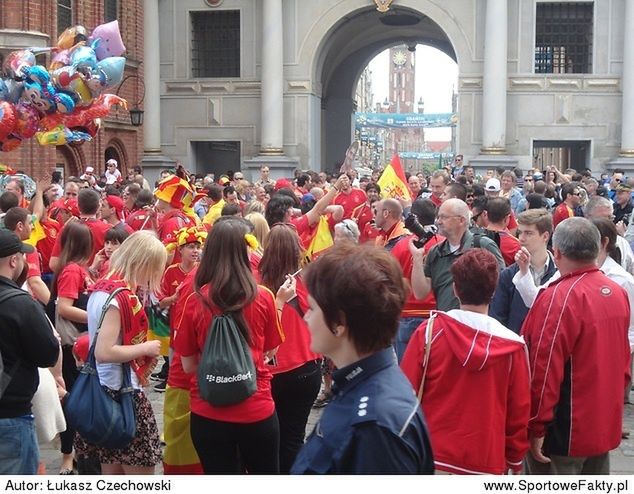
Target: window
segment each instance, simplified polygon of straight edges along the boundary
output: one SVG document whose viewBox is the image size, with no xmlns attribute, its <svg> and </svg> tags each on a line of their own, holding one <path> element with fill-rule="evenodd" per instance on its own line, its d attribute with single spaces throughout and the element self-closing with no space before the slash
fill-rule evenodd
<svg viewBox="0 0 634 494">
<path fill-rule="evenodd" d="M 191 12 L 192 32 L 192 77 L 214 77 L 218 78 L 231 77 L 240 77 L 240 12 L 236 10 L 225 10 L 209 12 Z"/>
<path fill-rule="evenodd" d="M 113 21 L 117 19 L 118 4 L 118 0 L 104 0 L 104 19 L 105 23 Z"/>
<path fill-rule="evenodd" d="M 62 33 L 66 29 L 72 25 L 72 0 L 57 0 L 57 25 L 58 35 Z"/>
<path fill-rule="evenodd" d="M 594 6 L 592 2 L 537 2 L 536 21 L 535 73 L 592 73 L 593 22 L 593 10 Z"/>
</svg>

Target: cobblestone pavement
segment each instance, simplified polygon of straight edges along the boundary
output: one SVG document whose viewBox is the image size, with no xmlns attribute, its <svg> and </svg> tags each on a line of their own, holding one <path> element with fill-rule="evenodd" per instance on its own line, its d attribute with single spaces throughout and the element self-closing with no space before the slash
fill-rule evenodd
<svg viewBox="0 0 634 494">
<path fill-rule="evenodd" d="M 624 423 L 623 428 L 631 432 L 629 439 L 623 439 L 619 447 L 612 452 L 610 456 L 611 466 L 611 473 L 616 474 L 634 474 L 634 404 L 625 405 Z M 48 445 L 41 448 L 41 458 L 45 465 L 47 474 L 56 474 L 59 470 L 61 459 L 61 453 L 59 453 L 59 443 L 52 445 Z M 148 387 L 148 396 L 151 402 L 156 415 L 159 430 L 162 430 L 163 410 L 163 403 L 164 393 L 157 393 Z M 309 418 L 307 429 L 307 434 L 312 430 L 318 419 L 322 409 L 313 409 Z M 159 465 L 157 468 L 157 473 L 162 473 L 162 469 Z M 634 392 L 630 396 L 634 401 Z"/>
</svg>

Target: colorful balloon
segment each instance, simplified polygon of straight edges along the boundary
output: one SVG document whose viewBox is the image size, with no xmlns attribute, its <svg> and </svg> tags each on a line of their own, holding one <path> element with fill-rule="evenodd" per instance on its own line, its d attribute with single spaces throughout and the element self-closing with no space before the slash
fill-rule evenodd
<svg viewBox="0 0 634 494">
<path fill-rule="evenodd" d="M 9 137 L 4 140 L 0 142 L 0 151 L 5 152 L 9 152 L 14 150 L 18 148 L 21 144 L 22 140 L 16 137 Z"/>
<path fill-rule="evenodd" d="M 79 105 L 87 106 L 92 102 L 93 97 L 89 89 L 84 80 L 83 75 L 70 66 L 65 66 L 50 72 L 52 84 L 59 90 L 64 91 L 72 96 L 75 102 Z"/>
<path fill-rule="evenodd" d="M 8 77 L 16 79 L 21 79 L 25 77 L 23 72 L 25 68 L 32 67 L 37 63 L 33 52 L 29 50 L 18 50 L 10 53 L 5 60 L 3 64 L 3 69 Z"/>
<path fill-rule="evenodd" d="M 57 47 L 63 50 L 67 50 L 73 47 L 77 44 L 81 42 L 85 42 L 88 38 L 88 34 L 86 28 L 80 25 L 75 25 L 77 26 L 72 26 L 63 31 L 63 32 L 58 38 L 57 43 Z"/>
<path fill-rule="evenodd" d="M 21 96 L 23 89 L 23 83 L 19 81 L 15 81 L 14 79 L 0 79 L 0 100 L 5 101 L 12 103 L 17 103 Z"/>
<path fill-rule="evenodd" d="M 56 128 L 52 130 L 44 132 L 37 132 L 35 135 L 40 145 L 53 145 L 57 146 L 79 141 L 89 141 L 93 139 L 89 134 L 78 131 L 73 131 L 60 125 Z"/>
<path fill-rule="evenodd" d="M 14 107 L 11 103 L 4 101 L 0 102 L 0 141 L 5 140 L 7 137 L 13 130 L 16 124 L 16 115 Z"/>
<path fill-rule="evenodd" d="M 97 70 L 97 58 L 94 50 L 92 46 L 79 46 L 72 50 L 70 57 L 70 61 L 72 66 L 83 73 L 87 75 Z"/>
<path fill-rule="evenodd" d="M 101 84 L 103 89 L 108 89 L 113 88 L 120 84 L 123 79 L 126 58 L 122 57 L 110 57 L 98 62 L 98 70 L 101 76 Z"/>
<path fill-rule="evenodd" d="M 114 21 L 97 26 L 91 34 L 91 39 L 100 39 L 100 43 L 95 48 L 97 59 L 101 61 L 109 57 L 117 57 L 123 54 L 126 49 L 122 40 L 119 28 L 118 20 L 114 20 Z"/>
<path fill-rule="evenodd" d="M 22 139 L 27 139 L 33 137 L 38 130 L 40 116 L 38 110 L 34 107 L 23 102 L 21 102 L 15 105 L 16 119 L 16 125 L 11 134 Z"/>
</svg>

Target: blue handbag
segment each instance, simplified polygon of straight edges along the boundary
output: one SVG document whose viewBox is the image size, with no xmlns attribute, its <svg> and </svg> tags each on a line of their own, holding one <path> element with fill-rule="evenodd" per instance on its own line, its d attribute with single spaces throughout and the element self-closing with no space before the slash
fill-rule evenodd
<svg viewBox="0 0 634 494">
<path fill-rule="evenodd" d="M 103 307 L 94 340 L 90 348 L 88 360 L 81 370 L 72 390 L 64 402 L 64 407 L 67 423 L 73 428 L 89 443 L 111 449 L 120 449 L 129 445 L 136 435 L 136 420 L 133 399 L 134 390 L 131 383 L 131 370 L 128 363 L 123 363 L 122 386 L 115 398 L 109 395 L 100 383 L 94 354 L 97 338 L 107 310 L 112 300 L 118 293 L 127 288 L 119 288 L 110 295 Z"/>
</svg>

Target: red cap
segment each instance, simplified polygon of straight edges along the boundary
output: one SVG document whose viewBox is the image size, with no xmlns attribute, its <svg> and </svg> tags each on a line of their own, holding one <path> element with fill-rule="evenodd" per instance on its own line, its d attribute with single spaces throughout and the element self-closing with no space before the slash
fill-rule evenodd
<svg viewBox="0 0 634 494">
<path fill-rule="evenodd" d="M 277 180 L 273 188 L 277 191 L 283 188 L 291 188 L 291 182 L 284 178 L 282 178 Z"/>
<path fill-rule="evenodd" d="M 77 200 L 73 199 L 61 199 L 51 204 L 51 211 L 58 210 L 64 210 L 70 212 L 74 216 L 79 217 L 80 213 Z"/>
<path fill-rule="evenodd" d="M 107 195 L 105 199 L 110 207 L 115 209 L 118 218 L 121 220 L 124 207 L 125 207 L 123 200 L 119 196 L 113 195 Z"/>
<path fill-rule="evenodd" d="M 76 357 L 80 360 L 84 362 L 88 361 L 89 349 L 89 337 L 88 333 L 84 333 L 78 337 L 73 345 L 73 352 Z"/>
</svg>

